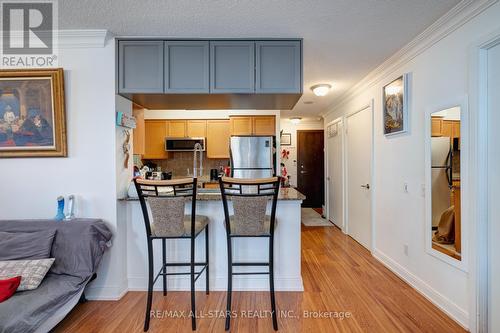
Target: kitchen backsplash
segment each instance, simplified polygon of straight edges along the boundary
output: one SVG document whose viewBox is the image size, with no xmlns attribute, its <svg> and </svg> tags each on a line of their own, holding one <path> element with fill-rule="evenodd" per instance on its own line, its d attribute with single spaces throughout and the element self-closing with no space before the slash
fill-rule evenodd
<svg viewBox="0 0 500 333">
<path fill-rule="evenodd" d="M 193 169 L 193 152 L 174 152 L 172 157 L 168 159 L 164 160 L 150 160 L 154 163 L 161 167 L 162 171 L 172 171 L 174 177 L 185 176 L 187 175 L 187 170 L 189 167 L 189 171 L 192 175 Z M 219 169 L 220 166 L 227 166 L 229 162 L 229 159 L 208 159 L 204 153 L 203 160 L 203 175 L 210 175 L 210 169 Z"/>
</svg>

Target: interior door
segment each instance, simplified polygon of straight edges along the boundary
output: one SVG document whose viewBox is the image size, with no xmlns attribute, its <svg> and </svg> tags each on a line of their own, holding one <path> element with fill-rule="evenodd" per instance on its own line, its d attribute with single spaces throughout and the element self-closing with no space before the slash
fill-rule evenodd
<svg viewBox="0 0 500 333">
<path fill-rule="evenodd" d="M 344 228 L 344 220 L 343 203 L 344 199 L 343 192 L 343 155 L 342 138 L 343 126 L 341 121 L 327 126 L 328 154 L 328 174 L 327 178 L 328 190 L 328 219 L 340 228 Z"/>
<path fill-rule="evenodd" d="M 371 166 L 372 134 L 372 115 L 371 106 L 347 117 L 346 149 L 347 197 L 347 233 L 366 248 L 371 249 L 371 185 Z"/>
<path fill-rule="evenodd" d="M 500 44 L 488 50 L 488 77 L 487 75 L 488 95 L 488 222 L 489 228 L 488 233 L 489 237 L 488 244 L 489 285 L 488 324 L 488 332 L 500 332 L 500 289 L 499 280 L 500 282 L 500 243 L 498 240 L 500 233 L 500 204 L 500 176 L 498 172 L 500 163 L 500 134 L 498 129 L 500 128 L 500 92 Z"/>
<path fill-rule="evenodd" d="M 302 203 L 302 207 L 310 207 L 319 208 L 323 206 L 324 202 L 324 130 L 297 130 L 297 160 L 298 164 L 297 179 L 298 190 L 307 197 Z"/>
</svg>

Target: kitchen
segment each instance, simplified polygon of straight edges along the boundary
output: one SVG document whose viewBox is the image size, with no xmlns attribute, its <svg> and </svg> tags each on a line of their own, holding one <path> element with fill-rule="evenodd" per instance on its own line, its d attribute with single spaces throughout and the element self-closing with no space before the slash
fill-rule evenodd
<svg viewBox="0 0 500 333">
<path fill-rule="evenodd" d="M 197 181 L 196 213 L 207 218 L 206 238 L 196 238 L 193 248 L 197 259 L 207 255 L 207 284 L 199 283 L 193 288 L 227 291 L 228 285 L 228 260 L 224 217 L 225 211 L 219 187 L 219 177 L 223 176 L 238 179 L 271 179 L 279 174 L 280 110 L 293 108 L 302 94 L 302 41 L 298 39 L 274 40 L 141 40 L 117 39 L 118 56 L 118 94 L 130 101 L 132 114 L 126 115 L 135 120 L 130 151 L 133 158 L 134 175 L 152 182 L 166 180 L 180 181 L 195 177 Z M 268 260 L 269 251 L 275 252 L 270 262 L 274 265 L 273 291 L 303 291 L 301 271 L 301 204 L 305 197 L 293 187 L 282 187 L 277 198 L 276 211 L 276 225 L 271 245 L 265 237 L 237 239 L 232 244 L 234 261 L 248 263 Z M 144 237 L 144 209 L 138 197 L 139 188 L 131 181 L 127 198 L 122 198 L 127 232 L 127 259 L 129 290 L 148 290 L 148 256 L 152 256 L 157 270 L 168 257 L 168 262 L 185 262 L 191 252 L 189 242 L 173 239 L 163 244 L 161 249 L 147 243 Z M 239 273 L 232 278 L 232 290 L 269 290 L 269 278 L 251 274 L 253 267 L 238 267 Z M 189 278 L 177 275 L 164 282 L 163 290 L 190 290 Z M 170 267 L 172 274 L 180 274 L 183 267 Z M 187 204 L 184 209 L 187 216 L 193 205 Z M 270 215 L 272 202 L 268 201 L 266 210 Z M 153 290 L 162 290 L 162 286 L 157 282 Z"/>
</svg>

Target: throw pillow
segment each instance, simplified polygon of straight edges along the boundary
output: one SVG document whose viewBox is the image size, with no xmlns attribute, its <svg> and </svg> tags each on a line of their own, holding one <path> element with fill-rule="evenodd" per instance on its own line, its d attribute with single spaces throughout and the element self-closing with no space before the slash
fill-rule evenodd
<svg viewBox="0 0 500 333">
<path fill-rule="evenodd" d="M 21 276 L 16 276 L 18 277 L 15 277 L 3 280 L 0 280 L 0 303 L 6 300 L 12 296 L 16 291 L 20 284 L 21 280 Z"/>
<path fill-rule="evenodd" d="M 0 231 L 0 261 L 13 260 L 44 259 L 49 258 L 56 231 L 57 230 L 48 230 L 32 232 L 8 232 Z"/>
<path fill-rule="evenodd" d="M 12 278 L 18 276 L 22 277 L 20 285 L 17 290 L 19 291 L 36 289 L 40 284 L 54 262 L 55 258 L 51 258 L 47 259 L 27 260 L 0 261 L 0 279 Z"/>
</svg>

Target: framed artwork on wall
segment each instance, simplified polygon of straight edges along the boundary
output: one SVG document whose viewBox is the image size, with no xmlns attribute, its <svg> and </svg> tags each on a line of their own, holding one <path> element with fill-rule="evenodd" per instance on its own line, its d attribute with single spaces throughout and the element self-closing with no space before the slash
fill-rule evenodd
<svg viewBox="0 0 500 333">
<path fill-rule="evenodd" d="M 291 133 L 281 133 L 280 142 L 281 145 L 284 146 L 290 146 L 291 144 Z"/>
<path fill-rule="evenodd" d="M 404 133 L 408 131 L 409 125 L 408 105 L 409 97 L 409 72 L 392 81 L 383 87 L 383 123 L 384 133 L 386 136 Z"/>
<path fill-rule="evenodd" d="M 0 157 L 66 157 L 67 153 L 64 88 L 64 75 L 62 67 L 55 69 L 0 70 Z"/>
</svg>

